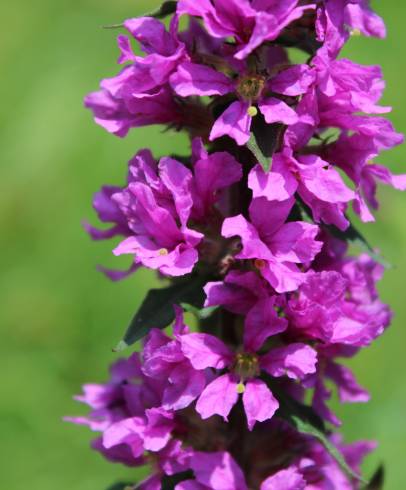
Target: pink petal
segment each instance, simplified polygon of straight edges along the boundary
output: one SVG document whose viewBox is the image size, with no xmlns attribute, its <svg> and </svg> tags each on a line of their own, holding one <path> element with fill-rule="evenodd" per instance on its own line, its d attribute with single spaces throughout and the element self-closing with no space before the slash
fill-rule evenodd
<svg viewBox="0 0 406 490">
<path fill-rule="evenodd" d="M 261 357 L 260 361 L 261 367 L 273 376 L 278 377 L 286 375 L 292 379 L 302 379 L 308 374 L 314 373 L 316 370 L 317 358 L 317 353 L 314 349 L 307 345 L 299 343 L 294 343 L 284 347 L 273 349 L 265 355 Z"/>
<path fill-rule="evenodd" d="M 228 419 L 228 415 L 232 408 L 238 400 L 237 385 L 237 380 L 230 374 L 225 374 L 212 381 L 204 390 L 198 400 L 195 408 L 204 420 L 216 414 L 222 416 L 226 422 Z"/>
<path fill-rule="evenodd" d="M 338 388 L 339 397 L 342 403 L 357 403 L 369 401 L 370 397 L 369 393 L 362 387 L 358 384 L 354 375 L 350 369 L 344 366 L 331 362 L 330 362 L 326 369 L 326 376 L 335 382 Z"/>
<path fill-rule="evenodd" d="M 316 241 L 316 237 L 319 232 L 319 226 L 304 222 L 290 222 L 283 225 L 273 236 L 268 244 L 274 256 L 279 260 L 297 263 L 304 263 L 312 261 L 321 250 L 323 245 L 322 241 Z"/>
<path fill-rule="evenodd" d="M 272 418 L 272 417 L 280 405 L 264 382 L 258 379 L 248 380 L 246 384 L 243 396 L 243 403 L 247 419 L 249 430 L 252 430 L 256 422 L 262 422 Z"/>
<path fill-rule="evenodd" d="M 255 227 L 245 219 L 241 214 L 224 220 L 221 233 L 223 237 L 230 238 L 237 236 L 241 238 L 243 247 L 241 252 L 235 257 L 240 258 L 261 258 L 265 259 L 271 257 L 269 249 L 261 240 Z"/>
<path fill-rule="evenodd" d="M 306 483 L 302 476 L 299 472 L 297 468 L 293 467 L 278 471 L 272 476 L 266 479 L 261 485 L 260 490 L 304 490 L 306 487 Z"/>
<path fill-rule="evenodd" d="M 115 423 L 105 430 L 103 436 L 103 446 L 108 449 L 121 444 L 125 444 L 130 446 L 133 456 L 138 457 L 142 455 L 144 451 L 143 442 L 143 433 L 145 429 L 145 423 L 143 419 L 139 417 L 135 417 L 131 418 L 125 419 Z"/>
<path fill-rule="evenodd" d="M 250 137 L 251 115 L 250 117 L 247 111 L 250 104 L 237 101 L 231 104 L 216 121 L 213 126 L 210 135 L 210 141 L 225 135 L 234 139 L 238 145 L 242 145 L 246 144 Z"/>
<path fill-rule="evenodd" d="M 272 97 L 267 99 L 262 100 L 259 104 L 259 108 L 265 118 L 265 121 L 269 124 L 280 122 L 289 125 L 295 124 L 300 120 L 294 109 L 290 107 L 284 102 L 278 99 Z"/>
<path fill-rule="evenodd" d="M 296 179 L 288 177 L 291 175 L 289 173 L 287 179 L 282 173 L 270 171 L 272 172 L 265 173 L 261 166 L 257 165 L 250 171 L 248 179 L 248 186 L 253 192 L 253 198 L 265 197 L 268 201 L 283 201 L 288 199 L 294 195 L 298 185 Z"/>
<path fill-rule="evenodd" d="M 333 203 L 347 202 L 354 199 L 355 195 L 353 191 L 347 187 L 339 173 L 330 165 L 314 155 L 310 155 L 301 157 L 300 162 L 305 164 L 300 167 L 300 175 L 304 185 L 314 196 L 323 201 Z"/>
<path fill-rule="evenodd" d="M 195 369 L 201 370 L 210 367 L 217 369 L 222 369 L 230 363 L 233 356 L 232 352 L 228 349 L 222 341 L 216 337 L 208 334 L 200 333 L 192 333 L 181 336 L 181 346 L 183 354 L 188 358 Z"/>
<path fill-rule="evenodd" d="M 170 78 L 170 84 L 177 94 L 183 97 L 187 97 L 193 95 L 206 96 L 219 95 L 223 95 L 233 91 L 234 86 L 231 80 L 225 75 L 208 66 L 196 64 L 188 62 L 184 62 L 178 66 L 177 70 Z"/>
<path fill-rule="evenodd" d="M 191 466 L 195 475 L 197 482 L 201 483 L 207 490 L 211 489 L 222 490 L 248 490 L 245 481 L 244 475 L 241 469 L 228 452 L 195 452 L 191 460 Z"/>
<path fill-rule="evenodd" d="M 248 313 L 245 320 L 244 337 L 244 343 L 245 349 L 252 352 L 256 352 L 270 336 L 273 336 L 286 330 L 288 323 L 286 319 L 278 317 L 275 308 L 275 301 L 273 297 L 260 300 L 255 305 Z"/>
<path fill-rule="evenodd" d="M 308 65 L 300 64 L 288 68 L 282 71 L 271 80 L 270 88 L 275 92 L 290 96 L 296 96 L 304 94 L 308 91 L 309 86 L 314 82 L 315 78 L 314 72 Z"/>
<path fill-rule="evenodd" d="M 286 262 L 279 262 L 274 259 L 267 261 L 264 267 L 260 269 L 262 275 L 271 285 L 279 293 L 294 291 L 306 280 L 306 274 L 301 272 L 295 264 Z"/>
</svg>

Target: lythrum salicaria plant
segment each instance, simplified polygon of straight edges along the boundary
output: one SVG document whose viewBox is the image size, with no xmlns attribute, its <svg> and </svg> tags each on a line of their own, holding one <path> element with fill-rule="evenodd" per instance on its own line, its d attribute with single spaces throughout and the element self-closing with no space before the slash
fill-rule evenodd
<svg viewBox="0 0 406 490">
<path fill-rule="evenodd" d="M 163 287 L 149 291 L 116 349 L 121 351 L 142 339 L 142 349 L 112 364 L 110 380 L 105 385 L 87 384 L 77 399 L 91 406 L 90 416 L 70 419 L 99 433 L 92 446 L 110 460 L 134 467 L 150 465 L 150 475 L 145 481 L 118 484 L 111 488 L 198 490 L 340 490 L 381 487 L 382 471 L 378 471 L 370 484 L 360 475 L 360 462 L 376 445 L 372 442 L 345 444 L 333 428 L 341 422 L 328 405 L 333 384 L 342 403 L 367 402 L 369 395 L 341 360 L 355 355 L 382 334 L 391 321 L 391 311 L 378 297 L 376 285 L 385 270 L 382 261 L 348 218 L 351 206 L 355 221 L 374 222 L 377 182 L 406 190 L 406 175 L 396 176 L 374 160 L 381 152 L 401 143 L 403 138 L 382 115 L 391 109 L 378 104 L 384 88 L 380 67 L 361 65 L 338 55 L 353 33 L 384 38 L 386 29 L 380 17 L 369 8 L 368 0 L 183 0 L 165 2 L 156 13 L 124 21 L 118 40 L 122 69 L 116 77 L 103 79 L 100 90 L 86 96 L 85 105 L 94 112 L 95 121 L 113 135 L 124 137 L 135 128 L 160 123 L 168 131 L 184 131 L 190 136 L 190 150 L 182 155 L 159 155 L 159 147 L 139 151 L 129 162 L 125 186 L 105 186 L 96 194 L 93 205 L 101 221 L 111 225 L 102 229 L 85 225 L 94 240 L 121 237 L 113 253 L 130 257 L 128 271 L 102 270 L 115 281 L 143 267 L 156 270 Z M 197 318 L 192 327 L 184 322 L 185 311 Z M 358 246 L 358 256 L 348 254 L 349 244 Z M 303 63 L 294 63 L 292 59 L 301 51 Z M 132 51 L 135 43 L 143 50 L 141 56 Z"/>
</svg>

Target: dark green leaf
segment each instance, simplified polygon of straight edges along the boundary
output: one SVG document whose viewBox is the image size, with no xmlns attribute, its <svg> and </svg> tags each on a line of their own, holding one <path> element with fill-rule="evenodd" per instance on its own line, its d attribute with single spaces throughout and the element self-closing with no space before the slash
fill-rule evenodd
<svg viewBox="0 0 406 490">
<path fill-rule="evenodd" d="M 373 259 L 387 268 L 391 268 L 391 265 L 373 249 L 364 236 L 351 224 L 344 232 L 340 230 L 334 226 L 330 225 L 324 225 L 328 230 L 331 234 L 337 238 L 357 246 L 366 253 Z"/>
<path fill-rule="evenodd" d="M 285 419 L 300 432 L 315 437 L 319 441 L 347 474 L 351 477 L 365 483 L 361 476 L 355 473 L 347 463 L 341 452 L 337 448 L 329 439 L 324 432 L 314 426 L 307 420 L 296 414 L 289 414 L 291 415 Z"/>
<path fill-rule="evenodd" d="M 125 483 L 119 482 L 121 483 L 112 484 L 114 485 L 110 486 L 107 490 L 129 490 L 134 488 L 134 483 Z"/>
<path fill-rule="evenodd" d="M 373 476 L 370 482 L 365 488 L 365 490 L 383 490 L 384 480 L 384 478 L 385 474 L 383 465 L 381 465 L 377 470 Z"/>
<path fill-rule="evenodd" d="M 192 471 L 190 470 L 184 472 L 169 476 L 164 476 L 162 480 L 162 483 L 161 490 L 174 490 L 176 485 L 181 482 L 186 480 L 193 479 L 194 475 Z"/>
<path fill-rule="evenodd" d="M 186 303 L 181 303 L 181 307 L 185 310 L 184 311 L 188 312 L 192 314 L 199 320 L 203 320 L 208 319 L 217 309 L 218 311 L 219 306 L 213 306 L 200 309 L 190 304 Z"/>
<path fill-rule="evenodd" d="M 133 318 L 126 332 L 122 341 L 116 346 L 115 351 L 121 351 L 142 338 L 153 328 L 157 328 L 162 329 L 168 326 L 175 318 L 174 305 L 178 305 L 184 302 L 188 303 L 198 308 L 202 308 L 205 297 L 203 287 L 206 281 L 203 277 L 199 276 L 189 277 L 178 282 L 166 288 L 154 289 L 149 291 L 141 306 Z"/>
<path fill-rule="evenodd" d="M 160 7 L 153 11 L 143 15 L 147 17 L 152 17 L 160 19 L 172 14 L 176 12 L 177 5 L 177 1 L 175 1 L 167 0 L 162 3 Z"/>
<path fill-rule="evenodd" d="M 283 131 L 283 125 L 279 124 L 267 124 L 261 114 L 257 114 L 253 119 L 251 136 L 247 144 L 247 146 L 253 154 L 266 173 L 270 170 L 272 162 L 272 157 L 276 149 Z"/>
<path fill-rule="evenodd" d="M 341 453 L 328 438 L 323 420 L 316 414 L 312 408 L 301 403 L 292 398 L 271 379 L 267 377 L 267 381 L 270 386 L 272 391 L 279 401 L 280 405 L 277 415 L 285 420 L 299 432 L 305 434 L 315 437 L 321 443 L 340 466 L 350 477 L 366 483 L 363 479 L 352 470 L 345 460 Z"/>
</svg>

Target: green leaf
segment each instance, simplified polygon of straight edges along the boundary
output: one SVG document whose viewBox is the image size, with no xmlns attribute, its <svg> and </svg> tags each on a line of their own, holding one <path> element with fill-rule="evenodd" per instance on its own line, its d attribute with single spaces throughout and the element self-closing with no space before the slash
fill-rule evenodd
<svg viewBox="0 0 406 490">
<path fill-rule="evenodd" d="M 279 384 L 267 376 L 267 381 L 272 391 L 277 398 L 280 404 L 277 415 L 285 420 L 299 432 L 305 434 L 315 437 L 326 449 L 329 453 L 337 462 L 340 466 L 350 477 L 366 483 L 362 478 L 352 470 L 341 453 L 329 439 L 327 435 L 323 420 L 316 414 L 312 408 L 297 401 L 288 395 L 284 390 L 279 387 Z"/>
<path fill-rule="evenodd" d="M 199 276 L 189 276 L 185 279 L 183 279 L 168 287 L 164 288 L 150 290 L 144 300 L 141 306 L 133 318 L 123 338 L 114 350 L 119 352 L 141 339 L 153 328 L 157 328 L 162 329 L 168 326 L 175 318 L 174 305 L 178 305 L 185 302 L 199 308 L 203 306 L 205 297 L 203 287 L 206 282 L 206 278 Z"/>
<path fill-rule="evenodd" d="M 255 157 L 258 162 L 262 167 L 265 172 L 269 172 L 269 171 L 271 167 L 272 160 L 264 155 L 258 144 L 254 134 L 252 133 L 251 132 L 251 136 L 248 142 L 247 141 L 247 146 L 252 153 Z"/>
<path fill-rule="evenodd" d="M 262 115 L 260 113 L 253 118 L 251 135 L 249 141 L 247 142 L 247 146 L 253 154 L 260 165 L 261 165 L 265 172 L 269 172 L 272 162 L 272 157 L 277 147 L 284 130 L 284 126 L 280 124 L 267 124 Z"/>
<path fill-rule="evenodd" d="M 200 309 L 190 304 L 186 303 L 181 303 L 181 307 L 187 312 L 193 314 L 196 318 L 198 320 L 204 320 L 209 318 L 215 311 L 219 309 L 219 306 L 213 306 Z"/>
<path fill-rule="evenodd" d="M 175 1 L 167 0 L 162 3 L 160 7 L 153 11 L 144 15 L 144 16 L 149 17 L 153 17 L 159 19 L 161 19 L 176 12 L 177 5 L 177 1 Z"/>
<path fill-rule="evenodd" d="M 334 226 L 330 225 L 324 225 L 325 229 L 326 227 L 330 233 L 337 238 L 352 244 L 359 247 L 363 251 L 369 255 L 374 260 L 382 265 L 386 268 L 391 268 L 391 264 L 388 262 L 374 250 L 363 235 L 351 224 L 344 232 L 340 230 Z"/>
<path fill-rule="evenodd" d="M 134 483 L 124 483 L 120 482 L 115 484 L 114 484 L 106 489 L 109 490 L 131 490 L 136 487 Z"/>
<path fill-rule="evenodd" d="M 186 480 L 193 479 L 194 479 L 194 476 L 193 471 L 189 470 L 184 472 L 169 476 L 164 476 L 161 483 L 162 483 L 161 490 L 174 490 L 176 485 L 181 482 Z"/>
<path fill-rule="evenodd" d="M 301 433 L 315 437 L 325 448 L 347 474 L 352 478 L 354 478 L 364 483 L 366 483 L 361 476 L 354 472 L 348 464 L 342 454 L 337 448 L 329 439 L 326 434 L 316 427 L 312 425 L 309 421 L 296 414 L 291 414 L 286 420 Z"/>
<path fill-rule="evenodd" d="M 367 486 L 366 485 L 365 490 L 383 490 L 385 473 L 383 465 L 381 465 L 374 474 L 371 480 Z"/>
</svg>

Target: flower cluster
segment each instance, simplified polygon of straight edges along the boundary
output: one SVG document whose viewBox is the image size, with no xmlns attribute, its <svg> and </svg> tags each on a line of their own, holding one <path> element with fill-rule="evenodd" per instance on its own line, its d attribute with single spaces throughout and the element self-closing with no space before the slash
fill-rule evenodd
<svg viewBox="0 0 406 490">
<path fill-rule="evenodd" d="M 123 138 L 131 128 L 160 123 L 173 130 L 187 132 L 191 142 L 191 156 L 162 156 L 157 161 L 148 149 L 139 151 L 130 161 L 124 187 L 104 186 L 94 199 L 94 208 L 107 229 L 84 225 L 95 240 L 121 237 L 112 253 L 132 256 L 128 271 L 102 270 L 115 281 L 143 266 L 155 270 L 171 284 L 147 297 L 124 338 L 126 345 L 144 337 L 142 351 L 113 364 L 110 381 L 104 385 L 86 385 L 78 400 L 91 406 L 90 416 L 69 419 L 102 434 L 92 445 L 109 460 L 136 467 L 151 464 L 152 476 L 134 488 L 190 490 L 346 490 L 359 488 L 360 462 L 375 444 L 366 442 L 345 445 L 328 427 L 342 423 L 328 405 L 333 383 L 342 402 L 368 402 L 369 395 L 339 358 L 350 358 L 381 335 L 392 320 L 389 308 L 379 300 L 376 285 L 385 270 L 372 253 L 348 256 L 348 244 L 354 236 L 364 241 L 347 217 L 350 206 L 363 222 L 374 221 L 377 181 L 405 191 L 406 175 L 395 175 L 373 159 L 404 140 L 382 115 L 391 109 L 378 105 L 384 88 L 380 67 L 360 65 L 338 55 L 352 34 L 385 37 L 385 27 L 380 17 L 370 9 L 368 0 L 199 0 L 180 0 L 169 4 L 158 13 L 173 14 L 168 28 L 154 16 L 129 19 L 122 24 L 130 36 L 118 36 L 122 72 L 101 82 L 101 90 L 87 96 L 84 104 L 94 112 L 95 121 L 110 132 Z M 185 325 L 184 310 L 191 311 L 199 318 L 197 328 Z M 308 60 L 298 65 L 291 61 L 291 48 L 302 51 Z M 132 49 L 135 39 L 144 55 Z"/>
</svg>

